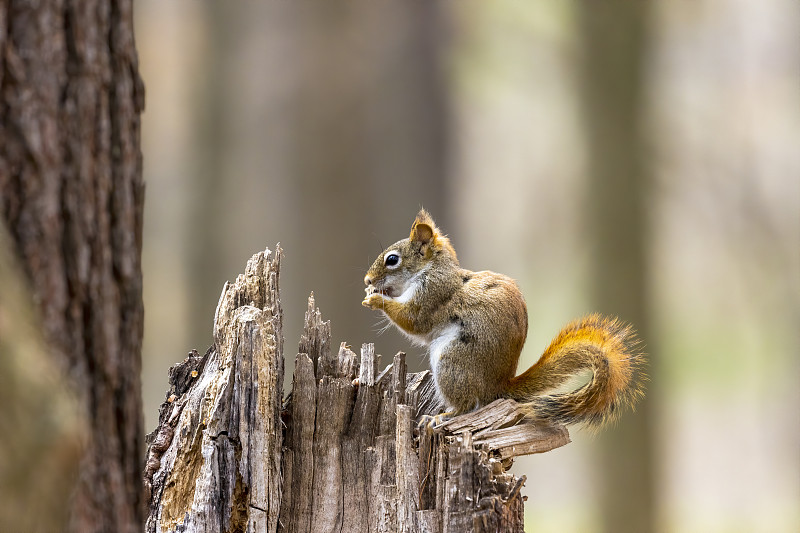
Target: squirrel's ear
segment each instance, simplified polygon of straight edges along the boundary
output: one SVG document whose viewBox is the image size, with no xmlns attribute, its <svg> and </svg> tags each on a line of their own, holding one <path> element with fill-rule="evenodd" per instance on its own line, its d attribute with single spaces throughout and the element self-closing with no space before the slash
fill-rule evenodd
<svg viewBox="0 0 800 533">
<path fill-rule="evenodd" d="M 448 253 L 457 264 L 456 253 L 446 235 L 442 234 L 436 226 L 431 216 L 423 208 L 418 214 L 412 226 L 409 240 L 412 242 L 419 242 L 426 246 L 427 253 L 434 251 L 444 251 Z"/>
<path fill-rule="evenodd" d="M 418 214 L 412 226 L 412 227 L 409 239 L 412 241 L 420 242 L 425 244 L 430 242 L 434 239 L 437 229 L 430 215 L 423 209 Z"/>
</svg>

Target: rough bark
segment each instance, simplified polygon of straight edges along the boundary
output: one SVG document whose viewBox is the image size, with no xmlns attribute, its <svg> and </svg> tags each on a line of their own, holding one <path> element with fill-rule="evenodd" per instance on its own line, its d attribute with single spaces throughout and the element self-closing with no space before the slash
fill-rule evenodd
<svg viewBox="0 0 800 533">
<path fill-rule="evenodd" d="M 273 254 L 268 249 L 250 259 L 245 274 L 224 289 L 215 319 L 214 344 L 203 357 L 195 353 L 171 370 L 168 397 L 161 409 L 159 427 L 151 434 L 146 473 L 150 510 L 146 531 L 150 533 L 170 531 L 393 532 L 523 531 L 523 498 L 520 491 L 524 481 L 504 472 L 514 456 L 546 451 L 570 442 L 567 429 L 524 420 L 515 401 L 500 400 L 476 412 L 451 419 L 435 432 L 417 429 L 419 416 L 439 412 L 430 372 L 407 374 L 404 354 L 399 352 L 382 372 L 372 344 L 363 344 L 359 357 L 343 343 L 335 353 L 330 347 L 330 327 L 310 299 L 290 393 L 281 406 L 283 365 L 280 300 L 277 292 L 281 250 Z"/>
<path fill-rule="evenodd" d="M 140 116 L 143 106 L 143 86 L 139 76 L 133 33 L 133 15 L 130 1 L 75 0 L 62 2 L 0 2 L 0 211 L 31 289 L 53 364 L 73 380 L 89 424 L 76 488 L 71 499 L 70 531 L 140 531 L 144 519 L 140 473 L 143 441 L 140 377 L 143 312 L 140 262 L 143 197 L 140 143 Z"/>
</svg>

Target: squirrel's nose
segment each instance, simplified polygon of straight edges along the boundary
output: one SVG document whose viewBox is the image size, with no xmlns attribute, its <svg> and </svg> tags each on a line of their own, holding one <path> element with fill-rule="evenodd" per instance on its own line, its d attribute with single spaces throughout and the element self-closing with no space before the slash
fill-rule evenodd
<svg viewBox="0 0 800 533">
<path fill-rule="evenodd" d="M 365 276 L 364 281 L 365 285 L 369 285 L 368 286 L 372 284 L 372 280 L 369 275 Z"/>
</svg>

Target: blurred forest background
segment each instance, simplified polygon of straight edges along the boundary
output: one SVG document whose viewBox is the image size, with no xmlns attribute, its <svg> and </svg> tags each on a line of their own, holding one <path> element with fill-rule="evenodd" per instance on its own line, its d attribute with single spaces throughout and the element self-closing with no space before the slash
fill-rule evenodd
<svg viewBox="0 0 800 533">
<path fill-rule="evenodd" d="M 417 370 L 426 366 L 424 355 L 393 331 L 377 336 L 378 316 L 361 307 L 364 272 L 383 246 L 406 236 L 417 209 L 427 207 L 451 238 L 465 268 L 495 270 L 517 278 L 527 299 L 531 326 L 520 369 L 533 363 L 551 338 L 569 320 L 591 311 L 618 314 L 639 328 L 651 359 L 648 398 L 638 411 L 598 437 L 574 429 L 572 445 L 516 462 L 515 472 L 526 475 L 526 522 L 528 531 L 720 531 L 776 532 L 800 530 L 800 21 L 795 0 L 728 0 L 599 2 L 579 1 L 548 2 L 486 1 L 215 2 L 139 0 L 136 4 L 137 43 L 147 95 L 143 126 L 144 173 L 147 184 L 144 263 L 146 317 L 143 378 L 146 428 L 154 428 L 169 368 L 192 348 L 204 351 L 210 343 L 213 313 L 224 282 L 240 273 L 250 255 L 279 241 L 286 253 L 282 277 L 288 383 L 307 298 L 312 290 L 337 342 L 372 342 L 386 358 L 403 349 Z"/>
</svg>

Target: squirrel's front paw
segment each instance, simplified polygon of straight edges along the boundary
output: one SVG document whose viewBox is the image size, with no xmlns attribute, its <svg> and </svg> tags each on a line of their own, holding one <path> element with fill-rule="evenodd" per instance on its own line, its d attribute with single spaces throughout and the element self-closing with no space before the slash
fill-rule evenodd
<svg viewBox="0 0 800 533">
<path fill-rule="evenodd" d="M 383 307 L 383 295 L 374 291 L 373 293 L 367 295 L 362 302 L 362 305 L 371 309 L 379 309 Z"/>
</svg>

